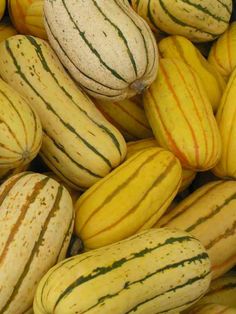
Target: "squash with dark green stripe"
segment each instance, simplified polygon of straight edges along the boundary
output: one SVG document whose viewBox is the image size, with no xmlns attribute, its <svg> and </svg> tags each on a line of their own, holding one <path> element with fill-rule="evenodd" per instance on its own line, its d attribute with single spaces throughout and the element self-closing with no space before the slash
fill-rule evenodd
<svg viewBox="0 0 236 314">
<path fill-rule="evenodd" d="M 11 169 L 19 167 L 21 168 L 30 163 L 39 152 L 42 142 L 42 128 L 41 123 L 37 114 L 30 106 L 21 95 L 10 86 L 0 79 L 0 178 L 1 176 L 1 172 L 7 172 Z"/>
<path fill-rule="evenodd" d="M 136 12 L 148 21 L 149 25 L 151 25 L 152 29 L 159 32 L 159 29 L 169 34 L 177 35 L 181 35 L 195 42 L 205 42 L 214 40 L 226 30 L 229 24 L 232 11 L 232 0 L 132 0 L 132 5 Z"/>
<path fill-rule="evenodd" d="M 156 222 L 164 213 L 176 195 L 181 183 L 182 171 L 180 163 L 172 153 L 157 147 L 152 147 L 139 152 L 130 158 L 108 175 L 90 188 L 80 197 L 75 205 L 76 215 L 75 229 L 76 233 L 82 240 L 86 249 L 92 249 L 107 245 L 126 238 L 138 232 L 152 227 Z"/>
<path fill-rule="evenodd" d="M 85 189 L 92 185 L 107 174 L 114 168 L 120 164 L 124 158 L 126 153 L 126 145 L 124 139 L 118 130 L 109 123 L 102 115 L 85 93 L 78 88 L 66 72 L 48 43 L 36 37 L 20 35 L 16 35 L 8 39 L 0 44 L 0 75 L 12 86 L 26 97 L 38 113 L 42 122 L 44 133 L 41 151 L 41 155 L 46 164 L 60 177 L 68 184 L 75 189 Z"/>
<path fill-rule="evenodd" d="M 74 314 L 78 313 L 83 314 L 107 313 L 122 314 L 137 314 L 176 313 L 190 306 L 205 294 L 211 279 L 209 258 L 202 244 L 185 232 L 163 228 L 146 230 L 126 240 L 65 260 L 54 267 L 42 278 L 37 289 L 34 301 L 34 314 Z"/>
<path fill-rule="evenodd" d="M 46 0 L 44 6 L 44 11 L 45 25 L 49 41 L 64 65 L 70 73 L 86 92 L 96 98 L 113 101 L 123 100 L 141 92 L 150 85 L 155 78 L 157 73 L 158 61 L 158 54 L 156 42 L 151 30 L 145 21 L 134 12 L 126 0 L 79 0 L 75 1 L 55 0 Z"/>
<path fill-rule="evenodd" d="M 197 171 L 204 171 L 213 168 L 219 160 L 221 153 L 221 140 L 218 128 L 208 96 L 203 84 L 198 75 L 194 69 L 178 58 L 165 58 L 160 60 L 160 68 L 156 79 L 148 90 L 144 93 L 144 105 L 148 120 L 152 128 L 155 137 L 160 146 L 173 152 L 179 159 L 183 167 Z"/>
<path fill-rule="evenodd" d="M 71 198 L 67 190 L 61 185 L 54 180 L 41 174 L 25 172 L 12 177 L 0 186 L 0 237 L 1 235 L 0 247 L 0 314 L 16 314 L 29 313 L 32 306 L 34 294 L 38 283 L 44 274 L 54 265 L 65 257 L 73 227 L 74 219 L 74 212 Z"/>
<path fill-rule="evenodd" d="M 217 278 L 232 268 L 236 263 L 236 181 L 214 181 L 203 186 L 187 197 L 174 208 L 160 219 L 154 227 L 165 227 L 176 228 L 189 232 L 198 239 L 206 248 L 210 257 L 212 266 L 213 278 Z"/>
</svg>

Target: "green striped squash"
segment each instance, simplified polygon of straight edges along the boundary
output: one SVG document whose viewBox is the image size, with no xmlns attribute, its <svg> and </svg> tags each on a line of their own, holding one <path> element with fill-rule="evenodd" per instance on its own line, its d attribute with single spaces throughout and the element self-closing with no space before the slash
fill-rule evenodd
<svg viewBox="0 0 236 314">
<path fill-rule="evenodd" d="M 191 41 L 184 37 L 180 36 L 169 36 L 161 40 L 158 45 L 160 53 L 163 58 L 179 58 L 190 66 L 195 70 L 202 82 L 206 90 L 214 112 L 216 111 L 220 103 L 221 98 L 224 90 L 226 86 L 226 84 L 222 76 L 217 71 L 215 67 L 207 61 Z M 207 85 L 204 84 L 207 82 Z"/>
<path fill-rule="evenodd" d="M 231 75 L 221 101 L 216 117 L 222 141 L 222 152 L 221 157 L 217 165 L 213 170 L 215 175 L 224 178 L 231 178 L 236 179 L 236 161 L 235 157 L 236 151 L 236 144 L 235 140 L 236 134 L 236 108 L 235 104 L 236 84 L 236 67 Z"/>
<path fill-rule="evenodd" d="M 159 32 L 159 29 L 169 34 L 177 35 L 181 35 L 195 42 L 205 42 L 214 40 L 216 38 L 226 30 L 228 26 L 232 11 L 232 0 L 132 0 L 132 5 L 138 14 L 148 21 L 149 25 L 151 25 L 152 29 Z"/>
<path fill-rule="evenodd" d="M 235 209 L 236 205 L 236 181 L 215 181 L 207 184 L 198 189 L 182 201 L 173 209 L 161 218 L 154 227 L 165 227 L 176 228 L 189 232 L 198 239 L 206 248 L 210 257 L 212 266 L 213 278 L 217 278 L 232 268 L 236 263 L 236 213 Z"/>
<path fill-rule="evenodd" d="M 197 74 L 191 67 L 181 60 L 176 58 L 166 58 L 160 60 L 160 69 L 158 73 L 157 78 L 148 90 L 144 93 L 144 103 L 146 114 L 153 131 L 155 137 L 160 146 L 172 151 L 180 160 L 183 167 L 197 171 L 204 171 L 213 168 L 219 160 L 221 152 L 221 141 L 218 128 L 208 96 L 200 79 Z"/>
<path fill-rule="evenodd" d="M 126 159 L 130 158 L 132 156 L 136 153 L 140 151 L 149 147 L 159 147 L 158 143 L 157 142 L 154 138 L 147 138 L 149 139 L 145 139 L 137 141 L 132 141 L 127 143 L 127 150 Z M 182 179 L 181 184 L 179 188 L 178 193 L 184 191 L 192 182 L 196 176 L 197 173 L 196 172 L 189 169 L 184 169 L 183 167 L 182 172 Z"/>
<path fill-rule="evenodd" d="M 39 152 L 42 142 L 42 127 L 38 115 L 29 105 L 22 96 L 10 86 L 0 79 L 0 172 L 19 167 L 22 167 L 29 163 Z"/>
<path fill-rule="evenodd" d="M 69 314 L 82 313 L 91 314 L 100 313 L 129 314 L 134 313 L 138 314 L 175 313 L 188 307 L 205 294 L 211 280 L 209 258 L 203 246 L 195 239 L 185 232 L 163 228 L 146 230 L 126 240 L 65 260 L 54 267 L 42 278 L 37 289 L 34 301 L 34 314 Z"/>
<path fill-rule="evenodd" d="M 157 73 L 158 63 L 158 52 L 156 42 L 151 30 L 145 21 L 134 12 L 126 0 L 79 0 L 75 1 L 55 0 L 46 0 L 44 5 L 45 25 L 49 41 L 64 65 L 75 79 L 86 92 L 96 98 L 113 101 L 117 101 L 132 97 L 134 95 L 141 92 L 150 85 L 155 78 Z"/>
<path fill-rule="evenodd" d="M 0 314 L 15 314 L 30 313 L 37 284 L 45 273 L 55 264 L 65 258 L 66 253 L 73 227 L 74 219 L 74 212 L 71 197 L 65 188 L 54 180 L 46 176 L 36 173 L 24 172 L 9 178 L 0 188 L 0 234 L 1 238 L 0 247 Z"/>
<path fill-rule="evenodd" d="M 152 131 L 150 126 L 147 120 L 143 107 L 141 106 L 133 100 L 128 99 L 121 101 L 117 102 L 113 102 L 105 101 L 98 99 L 94 100 L 97 107 L 102 113 L 106 118 L 109 121 L 119 130 L 127 141 L 131 141 L 131 140 L 147 138 L 152 136 Z"/>
<path fill-rule="evenodd" d="M 108 175 L 102 179 L 85 192 L 78 200 L 75 205 L 76 215 L 75 229 L 76 233 L 82 240 L 86 249 L 92 249 L 107 245 L 129 237 L 138 232 L 152 227 L 156 222 L 164 213 L 177 193 L 181 182 L 182 170 L 179 161 L 172 153 L 156 147 L 152 147 L 142 151 L 130 158 Z"/>
<path fill-rule="evenodd" d="M 230 272 L 219 278 L 212 281 L 210 286 L 206 294 L 205 295 L 197 304 L 218 303 L 225 306 L 232 307 L 236 308 L 236 272 Z"/>
<path fill-rule="evenodd" d="M 80 91 L 64 69 L 53 51 L 47 42 L 43 40 L 32 36 L 17 35 L 8 39 L 0 44 L 0 75 L 11 85 L 20 92 L 27 98 L 38 113 L 41 119 L 44 131 L 42 148 L 41 149 L 41 156 L 50 169 L 63 179 L 67 184 L 76 189 L 85 189 L 89 187 L 106 175 L 114 168 L 120 164 L 124 158 L 126 153 L 126 144 L 123 137 L 118 130 L 114 127 L 105 119 L 86 94 Z"/>
<path fill-rule="evenodd" d="M 232 72 L 236 66 L 236 21 L 231 23 L 229 27 L 224 34 L 221 35 L 216 42 L 212 45 L 208 58 L 209 63 L 210 63 L 215 66 L 219 73 L 227 79 L 229 78 Z"/>
</svg>

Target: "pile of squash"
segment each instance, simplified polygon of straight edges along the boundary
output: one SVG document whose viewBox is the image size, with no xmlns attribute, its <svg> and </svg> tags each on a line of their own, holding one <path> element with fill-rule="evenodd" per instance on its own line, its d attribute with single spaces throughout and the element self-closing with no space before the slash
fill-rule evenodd
<svg viewBox="0 0 236 314">
<path fill-rule="evenodd" d="M 236 314 L 236 1 L 227 0 L 0 0 L 0 256 L 0 314 L 206 314 Z"/>
</svg>

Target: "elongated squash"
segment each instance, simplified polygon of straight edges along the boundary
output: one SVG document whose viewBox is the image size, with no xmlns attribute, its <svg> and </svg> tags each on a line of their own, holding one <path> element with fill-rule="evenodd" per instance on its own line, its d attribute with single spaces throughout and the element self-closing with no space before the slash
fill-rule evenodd
<svg viewBox="0 0 236 314">
<path fill-rule="evenodd" d="M 97 107 L 103 114 L 107 119 L 109 121 L 123 134 L 124 138 L 128 141 L 138 139 L 147 138 L 152 136 L 152 131 L 150 126 L 148 122 L 143 108 L 134 101 L 129 99 L 124 100 L 119 102 L 109 102 L 98 99 L 94 101 Z"/>
<path fill-rule="evenodd" d="M 131 0 L 134 9 L 152 25 L 152 29 L 159 31 L 159 29 L 169 34 L 177 35 L 181 35 L 195 42 L 205 42 L 214 40 L 216 38 L 226 30 L 228 26 L 232 11 L 232 0 L 214 0 L 216 1 L 208 0 L 154 0 Z"/>
<path fill-rule="evenodd" d="M 155 137 L 158 141 L 159 145 L 173 152 L 180 160 L 183 167 L 197 171 L 204 171 L 208 169 L 213 168 L 220 158 L 221 150 L 221 141 L 220 136 L 209 99 L 200 79 L 194 70 L 180 59 L 169 59 L 168 58 L 160 60 L 160 68 L 157 78 L 148 90 L 144 93 L 144 105 L 147 116 Z"/>
<path fill-rule="evenodd" d="M 181 182 L 182 169 L 178 160 L 173 154 L 160 148 L 155 147 L 148 148 L 134 155 L 107 176 L 98 182 L 81 196 L 75 206 L 76 213 L 75 232 L 82 240 L 86 249 L 92 249 L 107 245 L 126 238 L 138 232 L 152 227 L 156 222 L 164 213 L 177 193 Z"/>
<path fill-rule="evenodd" d="M 21 34 L 26 34 L 35 36 L 39 37 L 43 39 L 47 39 L 47 35 L 45 29 L 43 21 L 43 6 L 44 0 L 8 0 L 8 9 L 11 20 L 17 30 Z"/>
<path fill-rule="evenodd" d="M 29 105 L 21 95 L 10 86 L 0 79 L 0 169 L 7 170 L 26 165 L 38 154 L 42 143 L 42 128 L 41 123 L 37 114 Z"/>
<path fill-rule="evenodd" d="M 219 278 L 212 281 L 210 286 L 206 294 L 205 295 L 197 304 L 219 303 L 220 304 L 228 307 L 232 307 L 236 308 L 236 272 L 230 272 Z"/>
<path fill-rule="evenodd" d="M 236 214 L 235 210 L 236 202 L 236 181 L 215 181 L 207 184 L 197 190 L 182 201 L 173 209 L 165 215 L 157 222 L 156 227 L 167 227 L 176 228 L 189 232 L 203 243 L 208 252 L 212 265 L 213 278 L 217 278 L 232 268 L 236 263 Z"/>
<path fill-rule="evenodd" d="M 0 248 L 0 314 L 20 314 L 25 313 L 32 307 L 33 299 L 37 284 L 45 273 L 55 264 L 65 258 L 66 251 L 69 244 L 70 236 L 72 232 L 74 220 L 74 212 L 71 198 L 67 190 L 61 185 L 54 180 L 41 174 L 26 172 L 10 177 L 0 188 L 0 233 L 1 237 Z"/>
<path fill-rule="evenodd" d="M 78 189 L 85 189 L 92 185 L 111 171 L 112 169 L 120 164 L 124 158 L 126 153 L 126 144 L 120 132 L 106 120 L 85 93 L 81 92 L 61 65 L 58 59 L 48 43 L 40 39 L 31 36 L 17 35 L 8 39 L 0 44 L 0 75 L 11 85 L 25 96 L 38 113 L 42 122 L 44 133 L 41 155 L 46 164 L 60 177 L 73 188 Z"/>
<path fill-rule="evenodd" d="M 126 0 L 86 0 L 86 6 L 84 0 L 71 1 L 57 0 L 52 1 L 45 0 L 44 8 L 45 18 L 45 25 L 49 40 L 51 45 L 54 49 L 62 62 L 74 78 L 83 88 L 86 92 L 96 98 L 113 101 L 117 101 L 129 98 L 138 93 L 140 93 L 152 83 L 156 76 L 158 65 L 158 52 L 155 39 L 147 23 L 134 12 Z"/>
<path fill-rule="evenodd" d="M 54 267 L 44 276 L 39 285 L 34 300 L 34 314 L 65 314 L 85 313 L 90 314 L 101 313 L 128 314 L 135 313 L 139 314 L 176 313 L 188 307 L 199 299 L 206 291 L 210 282 L 210 265 L 208 256 L 202 245 L 188 234 L 180 231 L 162 228 L 158 230 L 152 229 L 144 231 L 128 239 L 106 247 L 102 248 L 65 260 Z"/>
<path fill-rule="evenodd" d="M 212 45 L 209 55 L 208 60 L 218 71 L 220 73 L 227 79 L 229 78 L 236 65 L 236 21 L 231 23 L 229 28 L 227 29 L 225 33 L 221 35 L 217 41 Z"/>
<path fill-rule="evenodd" d="M 217 71 L 213 65 L 208 62 L 194 45 L 188 39 L 181 36 L 170 36 L 160 41 L 158 46 L 160 53 L 163 58 L 179 58 L 190 66 L 195 70 L 202 82 L 204 87 L 205 87 L 213 109 L 213 111 L 216 111 L 218 107 L 224 90 L 226 86 L 226 84 L 222 76 Z"/>
<path fill-rule="evenodd" d="M 159 147 L 157 141 L 153 138 L 148 138 L 150 139 L 146 139 L 137 141 L 128 142 L 127 145 L 127 152 L 126 159 L 130 158 L 132 156 L 136 153 L 146 148 L 151 147 Z M 194 179 L 197 173 L 191 170 L 182 168 L 182 179 L 181 184 L 179 188 L 178 192 L 182 192 L 183 191 L 191 184 Z"/>
<path fill-rule="evenodd" d="M 186 310 L 185 314 L 189 313 L 187 314 L 236 314 L 236 308 L 230 307 L 225 306 L 220 304 L 208 303 L 210 304 L 205 304 L 197 306 L 191 309 L 190 311 Z"/>
<path fill-rule="evenodd" d="M 236 108 L 235 104 L 236 84 L 236 67 L 232 74 L 228 83 L 224 94 L 219 108 L 217 114 L 217 121 L 222 141 L 222 152 L 220 160 L 216 166 L 213 170 L 214 174 L 220 177 L 225 178 L 223 177 L 236 179 L 236 162 L 235 158 L 236 150 L 236 144 L 235 140 L 236 134 Z"/>
</svg>

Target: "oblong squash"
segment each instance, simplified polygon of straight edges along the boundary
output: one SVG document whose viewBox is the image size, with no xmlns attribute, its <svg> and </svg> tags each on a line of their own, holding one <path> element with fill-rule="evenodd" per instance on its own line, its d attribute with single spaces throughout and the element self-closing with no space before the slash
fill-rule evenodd
<svg viewBox="0 0 236 314">
<path fill-rule="evenodd" d="M 159 31 L 159 29 L 169 34 L 177 35 L 181 35 L 195 42 L 203 42 L 212 41 L 225 31 L 228 27 L 232 11 L 232 0 L 222 0 L 218 1 L 206 0 L 174 0 L 154 0 L 150 1 L 144 0 L 131 0 L 133 6 L 139 14 L 151 24 L 153 29 Z"/>
<path fill-rule="evenodd" d="M 236 21 L 231 23 L 229 27 L 224 34 L 222 34 L 216 42 L 212 45 L 208 58 L 209 63 L 210 63 L 215 66 L 215 67 L 221 75 L 227 79 L 228 79 L 234 69 L 236 65 Z"/>
<path fill-rule="evenodd" d="M 8 170 L 26 165 L 38 154 L 42 143 L 42 128 L 41 123 L 37 114 L 29 105 L 21 95 L 10 86 L 0 79 L 0 169 Z"/>
<path fill-rule="evenodd" d="M 125 156 L 126 152 L 126 144 L 120 132 L 105 119 L 86 94 L 79 89 L 65 71 L 55 54 L 47 42 L 33 36 L 15 35 L 0 44 L 0 74 L 3 78 L 6 81 L 26 97 L 38 113 L 41 119 L 44 131 L 43 142 L 41 150 L 41 155 L 46 164 L 60 177 L 73 188 L 78 189 L 86 189 L 107 174 L 115 167 L 121 163 Z"/>
<path fill-rule="evenodd" d="M 235 104 L 236 84 L 236 67 L 231 76 L 224 93 L 216 117 L 222 141 L 222 152 L 221 157 L 215 168 L 213 170 L 214 174 L 220 177 L 225 178 L 223 177 L 236 179 L 236 161 L 235 157 L 236 151 L 236 144 L 235 140 L 236 136 L 236 108 Z"/>
<path fill-rule="evenodd" d="M 173 154 L 160 148 L 155 147 L 153 148 L 148 148 L 130 158 L 108 175 L 93 186 L 83 194 L 75 205 L 76 215 L 75 232 L 82 240 L 86 249 L 92 249 L 107 245 L 126 238 L 138 232 L 152 227 L 165 211 L 173 200 L 178 191 L 181 181 L 182 170 L 179 162 Z"/>
<path fill-rule="evenodd" d="M 236 214 L 235 210 L 236 202 L 236 181 L 215 181 L 207 184 L 198 189 L 187 197 L 174 208 L 160 219 L 154 227 L 164 227 L 176 228 L 189 232 L 201 242 L 207 250 L 211 260 L 212 268 L 213 278 L 217 278 L 232 268 L 236 263 Z"/>
<path fill-rule="evenodd" d="M 148 90 L 144 93 L 144 103 L 146 114 L 153 131 L 155 137 L 158 141 L 159 145 L 173 152 L 180 160 L 183 167 L 197 171 L 204 171 L 215 166 L 220 157 L 221 151 L 221 141 L 219 132 L 209 99 L 200 79 L 194 70 L 180 59 L 169 59 L 167 58 L 160 61 L 160 69 L 158 73 L 157 78 Z"/>
<path fill-rule="evenodd" d="M 72 232 L 74 220 L 74 212 L 71 197 L 65 188 L 54 180 L 41 174 L 26 172 L 10 177 L 0 188 L 0 228 L 1 232 L 0 253 L 0 312 L 3 314 L 21 314 L 26 312 L 32 306 L 34 294 L 39 281 L 46 272 L 55 264 L 65 258 L 66 251 L 69 244 L 70 236 Z"/>
<path fill-rule="evenodd" d="M 34 301 L 34 314 L 67 314 L 84 313 L 91 314 L 100 313 L 129 314 L 133 313 L 142 314 L 146 313 L 150 314 L 163 313 L 171 314 L 185 309 L 198 300 L 206 291 L 210 283 L 210 265 L 208 257 L 202 245 L 188 234 L 180 231 L 162 228 L 146 230 L 128 239 L 66 260 L 53 267 L 42 279 L 37 290 Z"/>
<path fill-rule="evenodd" d="M 144 149 L 150 147 L 159 147 L 157 141 L 153 138 L 147 138 L 149 139 L 145 139 L 137 141 L 132 141 L 127 143 L 127 151 L 126 160 L 132 156 L 136 153 L 143 150 Z M 196 172 L 188 169 L 184 169 L 183 167 L 182 172 L 182 179 L 181 184 L 179 188 L 178 193 L 184 191 L 192 182 L 196 176 Z"/>
<path fill-rule="evenodd" d="M 94 101 L 97 108 L 101 111 L 108 121 L 110 121 L 122 134 L 127 141 L 138 139 L 147 138 L 152 136 L 152 131 L 150 126 L 148 122 L 143 108 L 137 103 L 133 100 L 129 99 L 117 102 L 113 102 L 105 101 L 98 99 L 94 100 Z"/>
<path fill-rule="evenodd" d="M 134 12 L 127 1 L 119 0 L 86 0 L 86 6 L 84 0 L 71 1 L 57 0 L 52 1 L 46 0 L 44 5 L 45 19 L 45 25 L 49 40 L 51 45 L 54 49 L 62 62 L 74 78 L 83 88 L 86 92 L 96 98 L 100 98 L 106 100 L 116 101 L 131 97 L 136 94 L 141 92 L 150 85 L 155 78 L 157 73 L 158 61 L 158 52 L 155 39 L 147 23 Z"/>
<path fill-rule="evenodd" d="M 179 58 L 190 66 L 195 70 L 202 82 L 204 87 L 206 87 L 206 90 L 214 112 L 218 107 L 224 90 L 226 86 L 226 84 L 223 78 L 217 71 L 213 65 L 208 62 L 194 45 L 187 38 L 180 36 L 170 36 L 161 40 L 158 45 L 160 53 L 163 58 Z"/>
</svg>

